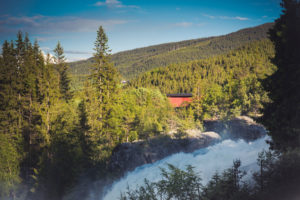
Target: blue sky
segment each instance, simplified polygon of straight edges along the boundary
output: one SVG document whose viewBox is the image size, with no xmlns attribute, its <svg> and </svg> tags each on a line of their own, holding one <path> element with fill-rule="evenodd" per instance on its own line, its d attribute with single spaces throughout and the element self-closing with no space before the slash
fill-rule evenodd
<svg viewBox="0 0 300 200">
<path fill-rule="evenodd" d="M 63 45 L 68 62 L 92 57 L 97 28 L 103 24 L 109 39 L 109 45 L 113 53 L 125 50 L 157 44 L 211 36 L 223 35 L 243 28 L 250 27 L 273 21 L 280 16 L 281 10 L 280 5 L 280 0 L 84 0 L 9 0 L 1 0 L 0 15 L 0 41 L 1 45 L 5 40 L 15 40 L 17 31 L 28 32 L 32 41 L 37 39 L 43 51 L 51 53 L 58 40 Z"/>
</svg>

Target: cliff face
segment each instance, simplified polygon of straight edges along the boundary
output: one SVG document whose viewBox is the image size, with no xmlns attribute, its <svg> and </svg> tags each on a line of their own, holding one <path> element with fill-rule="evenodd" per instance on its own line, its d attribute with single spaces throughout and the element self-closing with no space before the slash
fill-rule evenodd
<svg viewBox="0 0 300 200">
<path fill-rule="evenodd" d="M 181 139 L 173 139 L 167 136 L 163 136 L 146 141 L 141 141 L 130 143 L 124 143 L 117 146 L 113 151 L 109 165 L 109 169 L 110 171 L 119 175 L 123 175 L 125 172 L 134 170 L 135 168 L 144 164 L 152 163 L 162 159 L 172 154 L 180 152 L 185 152 L 187 153 L 192 152 L 198 149 L 207 147 L 224 139 L 243 139 L 247 141 L 254 140 L 265 135 L 266 132 L 263 126 L 256 123 L 251 119 L 246 117 L 240 117 L 227 121 L 221 121 L 217 120 L 211 121 L 205 121 L 204 125 L 207 132 L 202 133 L 196 130 L 189 130 L 187 138 Z"/>
</svg>

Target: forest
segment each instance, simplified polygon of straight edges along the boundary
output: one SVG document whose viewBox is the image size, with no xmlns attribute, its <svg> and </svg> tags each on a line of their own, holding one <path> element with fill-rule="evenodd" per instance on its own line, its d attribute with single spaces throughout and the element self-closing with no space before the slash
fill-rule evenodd
<svg viewBox="0 0 300 200">
<path fill-rule="evenodd" d="M 101 26 L 98 31 L 95 48 L 96 48 L 94 70 L 82 91 L 71 91 L 70 86 L 70 80 L 62 46 L 58 43 L 55 49 L 55 63 L 50 62 L 49 54 L 45 60 L 36 41 L 32 46 L 27 34 L 23 39 L 22 33 L 18 32 L 18 39 L 14 42 L 5 42 L 3 46 L 3 53 L 1 59 L 1 139 L 0 151 L 1 159 L 1 197 L 21 198 L 23 194 L 29 199 L 60 199 L 68 189 L 74 185 L 82 173 L 90 173 L 97 171 L 92 177 L 97 179 L 103 175 L 106 163 L 114 147 L 120 143 L 153 137 L 168 129 L 168 124 L 172 111 L 166 97 L 158 91 L 144 88 L 132 89 L 122 89 L 119 83 L 117 70 L 109 63 L 107 37 Z M 58 178 L 55 174 L 62 174 Z M 18 193 L 25 190 L 24 194 Z"/>
<path fill-rule="evenodd" d="M 267 35 L 268 29 L 272 26 L 272 22 L 255 27 L 241 30 L 227 35 L 215 37 L 197 39 L 171 43 L 163 44 L 147 47 L 121 52 L 112 55 L 111 57 L 115 66 L 124 80 L 128 80 L 134 78 L 140 74 L 154 68 L 166 66 L 171 65 L 169 64 L 183 63 L 210 57 L 222 54 L 243 46 L 248 43 L 265 39 L 267 39 Z M 90 72 L 90 67 L 93 62 L 93 58 L 87 59 L 89 60 L 74 62 L 70 63 L 70 73 L 76 80 L 73 85 L 78 88 L 80 88 L 80 82 L 84 82 L 85 79 Z"/>
<path fill-rule="evenodd" d="M 199 119 L 224 118 L 234 115 L 241 115 L 255 116 L 259 113 L 263 103 L 268 101 L 268 97 L 267 92 L 263 89 L 260 81 L 273 73 L 276 68 L 270 61 L 274 56 L 274 48 L 272 44 L 269 40 L 262 40 L 257 42 L 253 42 L 226 54 L 196 61 L 192 61 L 184 64 L 175 64 L 165 67 L 157 68 L 147 72 L 130 81 L 130 87 L 136 87 L 159 88 L 163 94 L 182 93 L 193 93 L 193 110 Z"/>
<path fill-rule="evenodd" d="M 145 180 L 145 185 L 135 190 L 128 189 L 127 193 L 121 194 L 119 198 L 123 200 L 130 199 L 203 199 L 207 200 L 220 199 L 226 200 L 243 199 L 297 199 L 300 180 L 300 109 L 299 83 L 300 67 L 300 19 L 299 15 L 300 3 L 295 0 L 282 0 L 283 15 L 273 23 L 260 26 L 253 36 L 253 29 L 248 29 L 221 37 L 192 40 L 149 47 L 111 55 L 108 45 L 108 38 L 102 26 L 98 28 L 94 48 L 94 56 L 84 64 L 84 71 L 73 72 L 82 67 L 81 63 L 67 63 L 62 45 L 58 42 L 54 51 L 54 59 L 49 55 L 43 54 L 37 41 L 31 42 L 27 33 L 18 32 L 16 41 L 4 41 L 0 61 L 0 199 L 31 200 L 39 199 L 52 200 L 61 199 L 85 177 L 91 181 L 113 178 L 119 175 L 107 170 L 108 161 L 117 145 L 122 143 L 164 137 L 172 129 L 184 134 L 188 128 L 203 129 L 203 120 L 212 119 L 227 120 L 240 115 L 252 116 L 266 127 L 271 138 L 271 149 L 260 153 L 257 162 L 260 170 L 253 174 L 254 183 L 250 185 L 242 181 L 244 174 L 239 160 L 235 160 L 232 167 L 214 175 L 207 185 L 201 185 L 201 176 L 193 171 L 193 166 L 187 166 L 185 171 L 171 165 L 166 169 L 160 169 L 164 179 L 153 183 Z M 193 101 L 190 106 L 177 109 L 172 108 L 167 98 L 166 93 L 193 93 Z M 127 84 L 121 84 L 124 77 L 131 79 Z M 86 199 L 85 194 L 78 199 Z"/>
</svg>

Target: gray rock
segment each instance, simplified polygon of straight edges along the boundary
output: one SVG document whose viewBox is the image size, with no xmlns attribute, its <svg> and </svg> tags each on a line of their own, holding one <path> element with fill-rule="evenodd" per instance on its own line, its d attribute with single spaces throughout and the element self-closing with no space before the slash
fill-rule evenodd
<svg viewBox="0 0 300 200">
<path fill-rule="evenodd" d="M 207 134 L 203 133 L 196 137 L 189 137 L 182 139 L 173 139 L 167 136 L 163 136 L 146 141 L 141 141 L 130 143 L 124 143 L 117 146 L 114 150 L 111 157 L 109 165 L 109 170 L 120 175 L 124 174 L 125 172 L 134 170 L 138 166 L 145 164 L 152 163 L 162 159 L 172 154 L 180 152 L 192 152 L 198 149 L 207 147 L 218 141 L 221 138 L 215 133 L 211 132 Z"/>
<path fill-rule="evenodd" d="M 126 172 L 134 170 L 137 167 L 146 164 L 155 162 L 175 153 L 181 152 L 185 152 L 187 153 L 192 152 L 198 149 L 207 147 L 224 139 L 243 139 L 247 141 L 253 141 L 265 135 L 266 131 L 263 126 L 254 122 L 251 118 L 245 117 L 239 117 L 232 120 L 227 121 L 215 120 L 205 121 L 204 125 L 206 132 L 202 133 L 198 130 L 187 130 L 187 137 L 183 139 L 176 139 L 166 135 L 146 141 L 139 141 L 131 143 L 124 143 L 117 146 L 114 150 L 108 165 L 109 170 L 119 176 L 124 174 Z"/>
<path fill-rule="evenodd" d="M 228 121 L 216 120 L 208 120 L 204 121 L 204 125 L 205 131 L 213 131 L 218 133 L 221 135 L 222 139 L 232 139 L 234 140 L 239 139 L 243 139 L 247 141 L 252 141 L 257 139 L 265 135 L 266 135 L 266 130 L 262 125 L 255 122 L 250 118 L 245 116 L 240 116 Z"/>
</svg>

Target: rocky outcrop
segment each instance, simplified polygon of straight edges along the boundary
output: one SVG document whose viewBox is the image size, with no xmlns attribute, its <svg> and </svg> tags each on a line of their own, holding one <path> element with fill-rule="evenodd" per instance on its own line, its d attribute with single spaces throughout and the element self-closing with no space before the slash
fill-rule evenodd
<svg viewBox="0 0 300 200">
<path fill-rule="evenodd" d="M 247 141 L 252 141 L 257 139 L 265 135 L 266 133 L 266 129 L 261 125 L 255 122 L 251 118 L 244 116 L 240 116 L 228 121 L 216 120 L 210 120 L 204 121 L 205 132 L 206 131 L 213 131 L 219 133 L 223 140 L 224 139 L 243 139 Z"/>
<path fill-rule="evenodd" d="M 130 143 L 124 143 L 117 146 L 113 151 L 109 165 L 109 170 L 115 173 L 122 174 L 127 171 L 133 170 L 138 166 L 145 164 L 152 163 L 156 161 L 160 160 L 172 154 L 180 152 L 192 152 L 200 148 L 204 148 L 220 140 L 220 136 L 216 133 L 212 132 L 203 133 L 199 132 L 192 135 L 194 136 L 189 136 L 183 139 L 173 139 L 168 136 L 164 136 L 153 139 L 146 141 L 141 141 Z"/>
<path fill-rule="evenodd" d="M 125 172 L 133 170 L 138 166 L 154 162 L 162 159 L 172 154 L 180 152 L 192 152 L 198 149 L 203 148 L 225 139 L 243 139 L 247 141 L 255 140 L 265 135 L 266 131 L 262 125 L 255 123 L 250 117 L 238 117 L 228 121 L 214 120 L 204 121 L 204 127 L 206 132 L 202 132 L 198 130 L 188 130 L 184 139 L 175 139 L 174 137 L 166 135 L 146 141 L 139 141 L 131 143 L 124 143 L 117 146 L 113 152 L 109 164 L 109 170 L 114 173 L 121 175 Z"/>
</svg>

